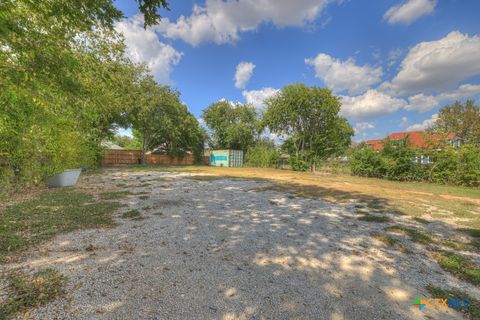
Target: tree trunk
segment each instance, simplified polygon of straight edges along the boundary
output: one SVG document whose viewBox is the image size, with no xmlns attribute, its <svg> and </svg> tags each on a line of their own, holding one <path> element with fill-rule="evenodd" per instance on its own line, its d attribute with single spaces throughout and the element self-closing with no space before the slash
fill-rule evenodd
<svg viewBox="0 0 480 320">
<path fill-rule="evenodd" d="M 312 164 L 311 169 L 312 173 L 316 173 L 316 165 L 315 160 Z"/>
</svg>

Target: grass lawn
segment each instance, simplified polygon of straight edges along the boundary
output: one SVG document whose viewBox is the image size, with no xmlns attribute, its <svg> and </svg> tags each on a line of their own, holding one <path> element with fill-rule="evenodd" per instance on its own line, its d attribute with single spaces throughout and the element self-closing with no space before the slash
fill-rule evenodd
<svg viewBox="0 0 480 320">
<path fill-rule="evenodd" d="M 92 195 L 66 189 L 60 189 L 53 191 L 46 191 L 36 198 L 16 204 L 0 212 L 0 261 L 8 260 L 8 257 L 24 249 L 28 246 L 51 238 L 59 233 L 72 231 L 83 228 L 102 227 L 110 227 L 115 225 L 111 216 L 114 211 L 121 206 L 119 202 L 105 201 L 97 201 Z"/>
</svg>

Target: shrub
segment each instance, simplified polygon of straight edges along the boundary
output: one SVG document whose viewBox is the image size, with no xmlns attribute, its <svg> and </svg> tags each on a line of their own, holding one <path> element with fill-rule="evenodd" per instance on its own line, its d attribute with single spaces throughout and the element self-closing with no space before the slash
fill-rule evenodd
<svg viewBox="0 0 480 320">
<path fill-rule="evenodd" d="M 246 154 L 245 159 L 245 165 L 253 167 L 260 167 L 264 168 L 269 167 L 276 167 L 278 159 L 279 159 L 280 155 L 274 146 L 270 145 L 263 144 L 259 144 L 249 149 Z"/>
<path fill-rule="evenodd" d="M 289 158 L 289 163 L 293 171 L 305 171 L 309 169 L 310 167 L 309 163 L 301 158 L 294 155 L 291 155 Z"/>
<path fill-rule="evenodd" d="M 356 149 L 351 154 L 349 163 L 352 174 L 360 176 L 383 178 L 391 180 L 410 181 L 425 181 L 474 187 L 480 186 L 480 148 L 472 145 L 466 145 L 456 148 L 448 146 L 442 149 L 430 150 L 420 150 L 409 148 L 405 140 L 389 141 L 384 144 L 384 149 L 379 151 L 373 150 L 363 146 Z M 422 164 L 415 160 L 422 156 L 428 156 L 433 159 L 433 163 L 427 164 Z"/>
</svg>

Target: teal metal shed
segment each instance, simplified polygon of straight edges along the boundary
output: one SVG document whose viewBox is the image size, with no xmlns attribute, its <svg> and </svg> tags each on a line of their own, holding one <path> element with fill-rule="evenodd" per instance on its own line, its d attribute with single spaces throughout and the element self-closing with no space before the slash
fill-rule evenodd
<svg viewBox="0 0 480 320">
<path fill-rule="evenodd" d="M 243 167 L 243 151 L 239 150 L 213 150 L 210 154 L 210 166 L 229 167 Z"/>
</svg>

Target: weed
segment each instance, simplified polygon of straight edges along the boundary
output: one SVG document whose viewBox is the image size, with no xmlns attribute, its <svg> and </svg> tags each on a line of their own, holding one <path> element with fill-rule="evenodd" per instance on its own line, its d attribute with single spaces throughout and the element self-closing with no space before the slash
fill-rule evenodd
<svg viewBox="0 0 480 320">
<path fill-rule="evenodd" d="M 392 220 L 388 217 L 384 216 L 376 216 L 368 214 L 364 214 L 364 215 L 358 218 L 358 220 L 369 222 L 375 222 L 382 223 L 391 221 Z"/>
<path fill-rule="evenodd" d="M 375 235 L 374 238 L 380 241 L 390 247 L 393 247 L 397 242 L 398 244 L 398 240 L 388 235 Z"/>
<path fill-rule="evenodd" d="M 480 284 L 480 268 L 477 268 L 472 262 L 465 258 L 454 253 L 443 251 L 438 251 L 434 253 L 434 257 L 441 267 L 445 270 L 455 275 L 460 278 L 473 284 L 479 286 Z"/>
<path fill-rule="evenodd" d="M 73 231 L 81 228 L 104 227 L 109 227 L 115 225 L 111 216 L 114 211 L 120 207 L 120 204 L 115 202 L 104 202 L 90 203 L 95 200 L 92 195 L 84 193 L 66 190 L 57 190 L 44 192 L 37 198 L 17 204 L 4 210 L 0 216 L 0 256 L 14 253 L 24 249 L 31 244 L 36 244 L 40 242 L 51 238 L 59 233 Z"/>
<path fill-rule="evenodd" d="M 99 198 L 103 200 L 111 200 L 120 199 L 130 195 L 130 192 L 126 191 L 116 191 L 114 192 L 107 192 L 101 193 L 99 194 Z"/>
<path fill-rule="evenodd" d="M 393 232 L 402 233 L 408 235 L 412 241 L 425 244 L 432 243 L 433 239 L 431 233 L 427 232 L 425 232 L 412 228 L 401 226 L 395 225 L 397 226 L 392 226 L 385 228 L 387 229 L 384 230 Z"/>
<path fill-rule="evenodd" d="M 459 230 L 467 234 L 472 237 L 479 238 L 480 238 L 480 229 L 464 228 L 460 229 Z"/>
<path fill-rule="evenodd" d="M 413 220 L 422 224 L 428 224 L 431 222 L 427 220 L 419 217 L 414 217 Z"/>
<path fill-rule="evenodd" d="M 131 219 L 137 218 L 141 217 L 141 213 L 137 210 L 131 210 L 126 212 L 125 211 L 122 215 L 122 218 Z"/>
<path fill-rule="evenodd" d="M 63 293 L 64 287 L 66 280 L 64 276 L 52 269 L 48 269 L 37 272 L 32 276 L 28 276 L 22 273 L 10 274 L 7 279 L 9 284 L 7 289 L 8 295 L 6 300 L 0 307 L 0 318 L 11 318 L 17 316 L 30 308 L 41 306 L 53 300 L 58 296 Z"/>
<path fill-rule="evenodd" d="M 149 196 L 145 195 L 140 195 L 142 196 L 137 197 L 142 200 L 146 200 L 149 199 Z"/>
<path fill-rule="evenodd" d="M 159 216 L 163 216 L 163 213 L 161 212 L 157 212 L 155 213 L 154 214 L 154 215 Z"/>
</svg>

